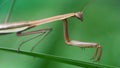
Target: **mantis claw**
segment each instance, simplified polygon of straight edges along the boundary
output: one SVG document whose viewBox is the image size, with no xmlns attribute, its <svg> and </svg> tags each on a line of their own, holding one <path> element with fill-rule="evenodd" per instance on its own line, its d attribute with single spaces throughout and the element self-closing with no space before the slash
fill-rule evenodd
<svg viewBox="0 0 120 68">
<path fill-rule="evenodd" d="M 69 45 L 75 46 L 83 48 L 96 48 L 96 51 L 92 58 L 93 61 L 96 57 L 98 55 L 97 62 L 98 60 L 99 62 L 102 54 L 102 48 L 99 44 L 95 43 L 87 42 L 82 42 L 74 40 L 70 40 L 68 32 L 68 24 L 67 19 L 62 20 L 64 21 L 64 35 L 65 43 Z M 80 16 L 79 18 L 82 20 L 81 18 L 83 17 L 81 17 L 80 14 L 75 15 L 78 16 Z M 98 54 L 98 50 L 100 49 L 100 53 Z"/>
</svg>

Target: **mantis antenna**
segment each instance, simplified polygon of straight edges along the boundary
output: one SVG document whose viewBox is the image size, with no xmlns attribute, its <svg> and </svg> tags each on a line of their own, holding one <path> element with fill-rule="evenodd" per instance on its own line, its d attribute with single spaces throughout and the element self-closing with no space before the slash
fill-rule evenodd
<svg viewBox="0 0 120 68">
<path fill-rule="evenodd" d="M 83 12 L 85 11 L 88 6 L 92 4 L 95 0 L 91 0 L 91 1 L 85 4 L 80 11 Z"/>
</svg>

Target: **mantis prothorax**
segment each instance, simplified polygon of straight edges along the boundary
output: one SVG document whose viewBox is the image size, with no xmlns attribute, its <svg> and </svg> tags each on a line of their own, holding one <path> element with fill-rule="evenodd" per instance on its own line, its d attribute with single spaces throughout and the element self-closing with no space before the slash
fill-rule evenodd
<svg viewBox="0 0 120 68">
<path fill-rule="evenodd" d="M 64 21 L 63 25 L 64 23 L 64 35 L 65 43 L 69 45 L 75 46 L 83 48 L 96 48 L 96 51 L 92 59 L 95 59 L 98 53 L 98 49 L 100 49 L 100 52 L 98 56 L 97 61 L 99 61 L 101 57 L 102 53 L 102 49 L 100 45 L 96 43 L 86 42 L 82 42 L 74 40 L 70 40 L 68 31 L 68 27 L 67 23 L 68 25 L 67 18 L 74 17 L 76 17 L 82 21 L 83 21 L 83 12 L 75 12 L 77 13 L 72 13 L 60 15 L 52 17 L 47 18 L 40 20 L 33 21 L 27 22 L 22 22 L 7 24 L 8 23 L 4 24 L 0 24 L 0 34 L 5 34 L 12 33 L 16 32 L 17 34 L 17 36 L 23 36 L 27 35 L 40 33 L 44 34 L 45 33 L 46 35 L 44 37 L 48 34 L 47 32 L 51 31 L 52 28 L 48 28 L 35 31 L 28 32 L 24 32 L 24 31 L 35 27 L 39 25 L 47 24 L 48 23 L 52 23 L 53 21 L 62 20 Z M 32 40 L 34 38 L 36 37 L 34 37 L 30 39 L 21 43 L 19 46 L 18 51 L 20 50 L 21 45 L 28 41 Z"/>
</svg>

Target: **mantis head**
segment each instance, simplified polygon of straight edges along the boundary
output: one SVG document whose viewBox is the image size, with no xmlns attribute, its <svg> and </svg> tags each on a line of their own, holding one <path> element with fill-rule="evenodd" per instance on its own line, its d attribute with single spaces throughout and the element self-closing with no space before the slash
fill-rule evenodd
<svg viewBox="0 0 120 68">
<path fill-rule="evenodd" d="M 83 12 L 77 12 L 75 13 L 75 17 L 76 17 L 82 21 L 83 21 Z"/>
</svg>

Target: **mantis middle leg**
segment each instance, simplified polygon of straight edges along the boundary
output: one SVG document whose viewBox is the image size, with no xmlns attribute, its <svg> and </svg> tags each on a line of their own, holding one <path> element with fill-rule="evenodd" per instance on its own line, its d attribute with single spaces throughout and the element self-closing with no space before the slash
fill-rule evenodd
<svg viewBox="0 0 120 68">
<path fill-rule="evenodd" d="M 39 37 L 41 35 L 45 35 L 41 37 L 43 38 L 40 39 L 40 41 L 44 39 L 52 29 L 53 28 L 45 28 L 47 29 L 42 29 L 34 31 L 26 32 L 23 33 L 23 31 L 19 32 L 17 32 L 17 36 L 24 36 L 34 34 L 40 34 L 29 39 L 24 41 L 20 44 L 18 48 L 18 52 L 19 52 L 22 45 L 27 42 L 30 41 L 35 38 Z M 35 48 L 38 43 L 32 47 L 31 51 Z"/>
</svg>

